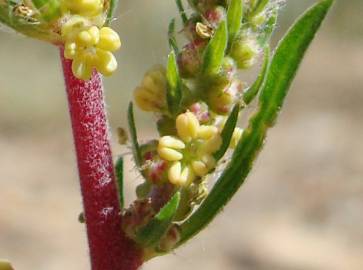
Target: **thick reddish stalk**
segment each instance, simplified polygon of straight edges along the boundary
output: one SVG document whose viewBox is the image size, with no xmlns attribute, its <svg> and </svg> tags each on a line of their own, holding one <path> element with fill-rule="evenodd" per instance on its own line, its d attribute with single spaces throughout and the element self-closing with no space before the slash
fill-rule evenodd
<svg viewBox="0 0 363 270">
<path fill-rule="evenodd" d="M 108 133 L 108 126 L 105 109 L 102 80 L 100 75 L 95 71 L 90 81 L 85 82 L 77 79 L 73 76 L 71 68 L 71 61 L 64 59 L 62 48 L 61 55 L 71 118 L 81 186 L 90 252 L 92 270 L 137 270 L 142 263 L 141 254 L 132 241 L 126 238 L 121 229 L 121 220 L 120 209 Z"/>
</svg>

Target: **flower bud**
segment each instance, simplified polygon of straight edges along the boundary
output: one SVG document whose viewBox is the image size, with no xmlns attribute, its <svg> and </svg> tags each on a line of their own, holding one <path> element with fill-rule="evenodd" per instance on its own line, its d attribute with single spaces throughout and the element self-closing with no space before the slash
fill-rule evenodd
<svg viewBox="0 0 363 270">
<path fill-rule="evenodd" d="M 221 22 L 226 20 L 226 11 L 224 7 L 220 6 L 217 6 L 207 10 L 204 15 L 205 21 L 206 19 L 206 24 L 207 24 L 213 27 L 213 28 L 217 28 L 218 26 Z"/>
<path fill-rule="evenodd" d="M 230 55 L 236 62 L 239 69 L 247 69 L 251 67 L 255 64 L 257 57 L 260 51 L 260 49 L 257 44 L 255 39 L 251 38 L 239 38 L 233 42 L 231 50 Z"/>
<path fill-rule="evenodd" d="M 202 61 L 202 54 L 204 49 L 207 44 L 207 41 L 201 40 L 195 40 L 183 48 L 178 57 L 178 62 L 180 69 L 181 75 L 184 77 L 190 78 L 191 77 L 195 77 L 198 73 L 201 67 Z"/>
<path fill-rule="evenodd" d="M 208 105 L 202 102 L 198 102 L 193 104 L 189 107 L 189 111 L 193 113 L 201 124 L 205 124 L 209 123 L 211 119 L 210 114 L 208 109 Z"/>
<path fill-rule="evenodd" d="M 208 96 L 208 104 L 213 111 L 218 114 L 225 115 L 229 113 L 234 105 L 240 100 L 243 90 L 243 84 L 240 80 L 236 79 L 230 83 L 210 89 Z"/>
<path fill-rule="evenodd" d="M 135 101 L 139 108 L 145 111 L 158 112 L 162 112 L 167 108 L 166 95 L 166 89 L 167 85 L 166 78 L 166 72 L 163 66 L 156 66 L 149 70 L 145 75 L 140 86 L 135 89 L 134 94 Z"/>
<path fill-rule="evenodd" d="M 157 148 L 158 146 L 158 141 L 150 141 L 150 142 L 141 146 L 142 166 L 142 173 L 146 180 L 154 184 L 159 184 L 167 181 L 167 173 L 168 165 L 166 161 L 160 158 Z"/>
<path fill-rule="evenodd" d="M 223 60 L 221 72 L 223 77 L 224 76 L 229 80 L 231 80 L 233 78 L 237 71 L 237 67 L 236 63 L 233 58 L 226 56 Z"/>
</svg>

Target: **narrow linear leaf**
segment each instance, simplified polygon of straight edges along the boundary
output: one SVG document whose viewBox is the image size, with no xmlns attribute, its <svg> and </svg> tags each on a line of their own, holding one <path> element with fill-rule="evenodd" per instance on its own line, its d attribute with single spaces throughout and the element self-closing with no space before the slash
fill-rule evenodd
<svg viewBox="0 0 363 270">
<path fill-rule="evenodd" d="M 228 37 L 227 30 L 227 23 L 224 21 L 220 23 L 220 24 L 205 50 L 203 58 L 202 74 L 207 75 L 213 75 L 217 74 L 220 70 L 225 53 L 227 46 Z"/>
<path fill-rule="evenodd" d="M 174 50 L 176 55 L 179 53 L 179 49 L 177 43 L 175 35 L 175 19 L 172 19 L 170 23 L 169 22 L 169 26 L 168 35 L 169 45 L 172 50 Z"/>
<path fill-rule="evenodd" d="M 243 14 L 243 1 L 241 0 L 232 0 L 229 6 L 227 15 L 228 33 L 229 37 L 229 41 L 231 44 L 240 30 L 242 24 Z"/>
<path fill-rule="evenodd" d="M 142 161 L 140 147 L 138 141 L 137 132 L 134 117 L 133 103 L 131 102 L 130 102 L 128 110 L 128 120 L 129 130 L 131 137 L 134 158 L 135 160 L 135 162 L 138 168 L 140 168 L 142 164 L 141 165 Z"/>
<path fill-rule="evenodd" d="M 237 124 L 240 108 L 240 104 L 237 104 L 233 109 L 226 122 L 221 134 L 222 140 L 223 140 L 221 148 L 214 154 L 214 157 L 217 161 L 221 159 L 224 155 L 228 149 L 229 146 L 235 129 Z"/>
<path fill-rule="evenodd" d="M 120 209 L 123 209 L 124 205 L 124 161 L 122 157 L 120 157 L 116 163 L 115 169 L 116 175 L 117 184 L 119 195 L 119 199 Z"/>
<path fill-rule="evenodd" d="M 186 15 L 185 10 L 184 8 L 181 0 L 176 0 L 176 4 L 178 8 L 183 24 L 186 25 L 188 21 L 188 19 Z"/>
<path fill-rule="evenodd" d="M 270 68 L 268 72 L 267 81 L 263 88 L 260 100 L 259 108 L 255 115 L 250 121 L 248 128 L 245 131 L 234 153 L 230 164 L 223 173 L 207 198 L 191 217 L 181 225 L 182 233 L 180 245 L 184 243 L 195 235 L 210 223 L 237 191 L 244 182 L 253 165 L 253 163 L 261 149 L 267 133 L 268 127 L 273 125 L 298 68 L 308 47 L 315 35 L 333 2 L 333 0 L 323 0 L 316 4 L 305 13 L 293 26 L 279 44 L 272 61 Z"/>
<path fill-rule="evenodd" d="M 113 16 L 118 4 L 119 0 L 110 0 L 109 3 L 110 7 L 109 5 L 109 10 L 107 16 L 106 24 L 108 25 L 112 22 Z"/>
<path fill-rule="evenodd" d="M 169 111 L 174 115 L 178 113 L 179 112 L 182 96 L 182 85 L 177 64 L 175 52 L 173 51 L 169 54 L 168 58 L 167 73 L 166 75 L 168 84 L 167 91 L 167 99 Z"/>
<path fill-rule="evenodd" d="M 267 73 L 269 68 L 270 60 L 270 50 L 269 46 L 266 46 L 264 52 L 264 58 L 262 67 L 260 72 L 256 80 L 251 87 L 248 88 L 245 92 L 243 98 L 245 104 L 247 105 L 251 103 L 257 95 L 265 83 L 267 77 Z"/>
<path fill-rule="evenodd" d="M 171 199 L 159 212 L 151 221 L 137 232 L 136 237 L 136 242 L 145 247 L 151 247 L 157 245 L 162 237 L 163 237 L 169 228 L 178 208 L 180 200 L 180 192 L 177 192 Z"/>
</svg>

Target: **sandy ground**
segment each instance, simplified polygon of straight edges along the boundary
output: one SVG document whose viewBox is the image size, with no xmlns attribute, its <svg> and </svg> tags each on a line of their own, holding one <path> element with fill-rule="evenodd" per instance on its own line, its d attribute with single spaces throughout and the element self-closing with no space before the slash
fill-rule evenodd
<svg viewBox="0 0 363 270">
<path fill-rule="evenodd" d="M 276 128 L 271 131 L 266 146 L 247 182 L 214 223 L 193 241 L 173 254 L 155 259 L 144 266 L 145 270 L 189 269 L 230 270 L 363 270 L 363 142 L 362 71 L 363 47 L 352 41 L 339 40 L 323 34 L 312 46 L 294 85 L 285 109 Z M 57 93 L 58 103 L 51 99 L 50 104 L 38 97 L 25 107 L 15 101 L 19 96 L 9 94 L 12 86 L 4 77 L 11 76 L 18 83 L 14 70 L 0 70 L 3 75 L 0 104 L 0 151 L 0 257 L 7 258 L 14 262 L 17 270 L 89 270 L 84 227 L 76 221 L 81 208 L 78 183 L 72 144 L 63 95 Z M 112 128 L 125 121 L 119 119 L 124 106 L 116 108 L 111 101 Z M 137 181 L 130 163 L 127 176 L 128 194 L 132 194 L 133 187 Z M 1 49 L 10 46 L 10 42 L 1 35 L 0 58 L 5 56 Z M 34 49 L 35 55 L 29 56 L 29 61 L 37 61 L 44 47 Z M 61 81 L 51 72 L 50 83 L 61 89 Z M 48 110 L 48 118 L 42 117 L 37 104 L 44 104 Z M 123 151 L 120 147 L 115 145 L 114 150 L 115 155 Z M 145 130 L 143 137 L 150 137 L 149 126 Z M 120 103 L 126 104 L 128 98 L 123 95 Z M 41 82 L 35 81 L 33 87 L 39 89 Z M 41 59 L 42 63 L 48 63 L 49 59 Z M 19 49 L 20 56 L 26 54 Z M 111 88 L 117 83 L 110 82 Z M 11 108 L 18 110 L 12 114 Z"/>
</svg>

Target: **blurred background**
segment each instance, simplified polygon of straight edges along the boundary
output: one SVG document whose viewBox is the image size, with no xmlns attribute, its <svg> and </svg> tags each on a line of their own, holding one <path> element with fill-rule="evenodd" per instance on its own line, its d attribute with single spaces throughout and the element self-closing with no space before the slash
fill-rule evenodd
<svg viewBox="0 0 363 270">
<path fill-rule="evenodd" d="M 363 105 L 363 26 L 363 2 L 359 0 L 337 0 L 334 8 L 308 53 L 294 84 L 278 124 L 269 134 L 268 142 L 247 182 L 212 225 L 186 246 L 165 257 L 155 259 L 144 266 L 145 270 L 221 269 L 234 270 L 363 270 Z M 5 30 L 0 33 L 0 257 L 10 259 L 18 270 L 89 270 L 84 227 L 76 221 L 81 208 L 77 174 L 70 127 L 57 49 L 46 44 L 25 38 Z M 106 80 L 108 109 L 113 133 L 118 126 L 126 126 L 125 112 L 133 90 L 149 67 L 157 63 L 165 63 L 168 51 L 166 37 L 167 26 L 170 19 L 176 16 L 174 1 L 142 0 L 123 0 L 115 22 L 123 41 L 123 48 L 118 55 L 120 67 L 116 75 Z M 310 0 L 289 0 L 282 12 L 274 44 L 300 12 L 316 1 Z M 143 139 L 152 138 L 155 133 L 151 116 L 138 112 L 137 118 Z M 133 188 L 140 179 L 134 172 L 133 165 L 129 162 L 127 181 L 128 201 L 133 199 Z M 114 156 L 130 151 L 117 145 L 114 138 Z M 254 74 L 246 74 L 246 80 L 250 82 Z"/>
</svg>

